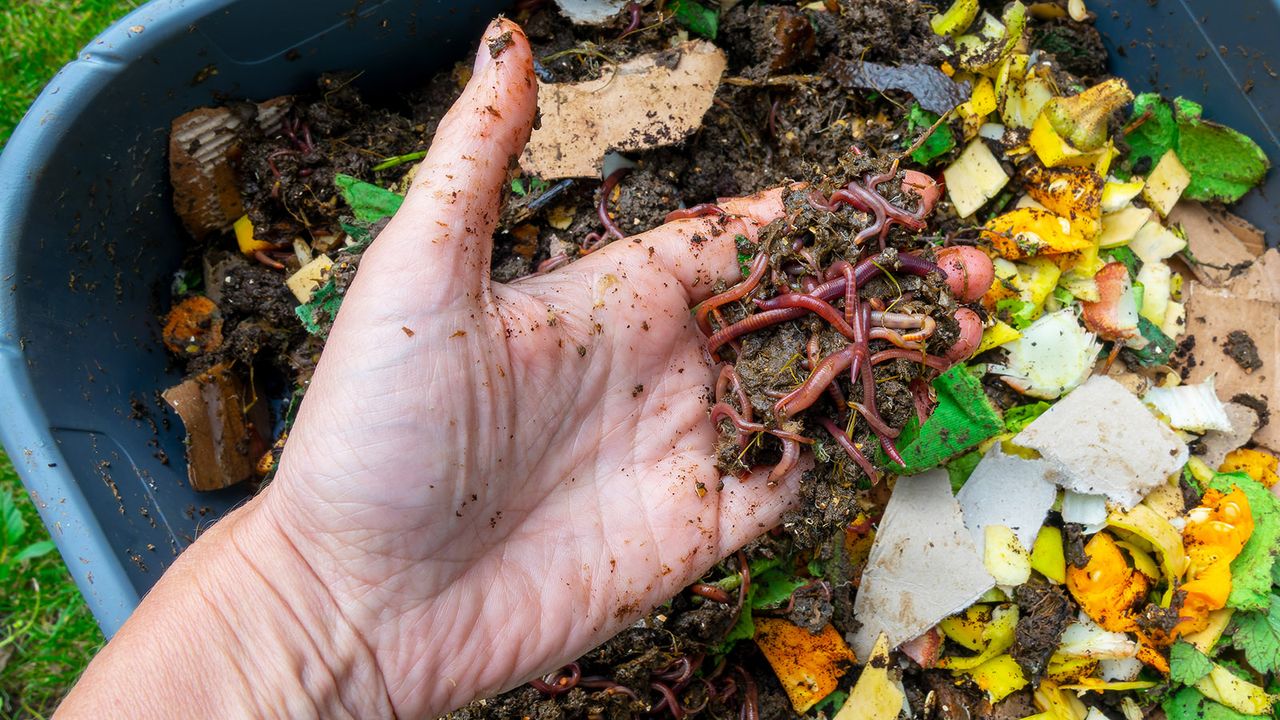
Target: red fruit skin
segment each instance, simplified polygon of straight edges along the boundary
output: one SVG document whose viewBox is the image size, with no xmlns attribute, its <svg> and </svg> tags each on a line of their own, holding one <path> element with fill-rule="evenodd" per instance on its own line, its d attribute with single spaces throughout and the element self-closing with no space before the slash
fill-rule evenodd
<svg viewBox="0 0 1280 720">
<path fill-rule="evenodd" d="M 955 342 L 945 353 L 946 358 L 954 362 L 959 362 L 970 357 L 981 343 L 983 324 L 977 313 L 970 309 L 962 307 L 956 310 L 954 316 L 960 327 L 959 336 Z"/>
<path fill-rule="evenodd" d="M 925 216 L 932 212 L 943 192 L 943 186 L 925 173 L 914 170 L 906 170 L 904 179 L 901 186 L 904 191 L 912 191 L 920 196 L 922 205 L 921 216 Z"/>
<path fill-rule="evenodd" d="M 962 302 L 973 302 L 982 298 L 990 288 L 994 280 L 994 266 L 992 260 L 979 249 L 969 246 L 954 245 L 940 249 L 937 253 L 937 263 L 946 275 L 948 285 L 955 297 Z"/>
<path fill-rule="evenodd" d="M 1082 320 L 1089 330 L 1108 340 L 1128 339 L 1136 336 L 1138 332 L 1137 325 L 1129 326 L 1122 325 L 1118 315 L 1119 303 L 1131 286 L 1127 268 L 1120 262 L 1110 262 L 1098 271 L 1094 278 L 1101 299 L 1095 302 L 1080 301 L 1082 309 Z"/>
</svg>

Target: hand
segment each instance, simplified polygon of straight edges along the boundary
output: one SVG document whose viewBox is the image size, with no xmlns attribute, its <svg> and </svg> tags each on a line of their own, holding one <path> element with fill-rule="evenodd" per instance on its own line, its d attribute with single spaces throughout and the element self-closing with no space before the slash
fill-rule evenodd
<svg viewBox="0 0 1280 720">
<path fill-rule="evenodd" d="M 501 285 L 488 279 L 492 236 L 509 170 L 528 138 L 537 105 L 531 51 L 518 26 L 501 20 L 486 33 L 470 84 L 442 124 L 404 206 L 365 255 L 336 323 L 289 441 L 268 502 L 308 562 L 373 650 L 395 707 L 403 718 L 432 714 L 501 690 L 563 664 L 613 634 L 705 572 L 712 564 L 776 523 L 794 495 L 795 474 L 779 487 L 767 487 L 763 477 L 720 480 L 713 458 L 717 434 L 706 414 L 713 373 L 689 309 L 721 278 L 737 276 L 734 234 L 747 234 L 783 212 L 778 192 L 728 205 L 739 219 L 680 221 L 606 247 L 558 271 Z"/>
<path fill-rule="evenodd" d="M 714 563 L 778 522 L 796 494 L 798 469 L 771 488 L 762 472 L 746 480 L 720 477 L 713 460 L 717 433 L 706 414 L 714 376 L 690 310 L 717 282 L 738 277 L 736 240 L 782 214 L 780 191 L 724 204 L 729 216 L 680 221 L 610 245 L 555 272 L 502 285 L 488 279 L 492 236 L 508 171 L 528 138 L 537 106 L 531 51 L 518 26 L 499 20 L 486 32 L 470 83 L 441 126 L 402 209 L 367 251 L 339 314 L 270 488 L 187 550 L 87 675 L 63 711 L 92 716 L 96 703 L 140 702 L 120 681 L 145 667 L 166 678 L 144 684 L 141 693 L 171 692 L 186 705 L 205 704 L 225 716 L 256 714 L 430 717 L 559 667 L 622 628 L 703 574 Z M 251 693 L 241 704 L 186 677 L 189 664 L 212 683 Z M 197 621 L 215 635 L 197 658 L 182 637 Z"/>
</svg>

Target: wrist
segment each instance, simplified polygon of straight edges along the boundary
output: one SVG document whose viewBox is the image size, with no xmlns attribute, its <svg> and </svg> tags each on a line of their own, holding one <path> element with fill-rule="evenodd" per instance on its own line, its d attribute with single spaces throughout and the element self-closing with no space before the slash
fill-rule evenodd
<svg viewBox="0 0 1280 720">
<path fill-rule="evenodd" d="M 57 718 L 97 718 L 109 714 L 139 718 L 169 718 L 175 714 L 191 718 L 259 717 L 264 718 L 385 718 L 394 716 L 379 669 L 369 649 L 288 538 L 267 492 L 217 523 L 179 557 L 108 646 L 96 657 L 58 711 Z"/>
<path fill-rule="evenodd" d="M 236 658 L 237 669 L 247 680 L 248 699 L 258 716 L 345 718 L 381 718 L 394 716 L 379 667 L 371 649 L 289 535 L 274 493 L 270 489 L 213 529 L 222 536 L 205 549 L 206 576 L 198 580 L 200 603 L 212 622 L 216 622 L 225 657 Z"/>
</svg>

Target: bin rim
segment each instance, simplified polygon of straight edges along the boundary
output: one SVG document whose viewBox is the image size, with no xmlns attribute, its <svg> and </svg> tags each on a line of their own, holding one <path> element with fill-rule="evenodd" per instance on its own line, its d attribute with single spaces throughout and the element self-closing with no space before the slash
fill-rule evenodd
<svg viewBox="0 0 1280 720">
<path fill-rule="evenodd" d="M 36 396 L 22 346 L 14 291 L 0 292 L 0 407 L 6 410 L 0 426 L 0 439 L 90 610 L 108 639 L 114 635 L 141 599 L 80 489 L 54 438 L 48 419 L 34 400 Z M 157 50 L 195 23 L 238 0 L 153 0 L 123 16 L 91 41 L 51 79 L 19 122 L 0 156 L 0 277 L 7 284 L 19 282 L 18 253 L 23 219 L 31 214 L 35 183 L 66 134 L 101 91 L 133 61 Z"/>
</svg>

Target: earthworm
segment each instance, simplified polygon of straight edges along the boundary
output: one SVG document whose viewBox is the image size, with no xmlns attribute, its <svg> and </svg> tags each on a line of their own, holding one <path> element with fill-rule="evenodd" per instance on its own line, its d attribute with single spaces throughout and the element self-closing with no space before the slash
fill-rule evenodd
<svg viewBox="0 0 1280 720">
<path fill-rule="evenodd" d="M 946 359 L 925 353 L 908 351 L 903 349 L 890 349 L 876 353 L 871 359 L 871 365 L 875 365 L 885 361 L 899 358 L 917 361 L 932 368 L 942 371 L 948 369 L 953 363 Z"/>
<path fill-rule="evenodd" d="M 713 310 L 746 297 L 758 287 L 768 268 L 769 257 L 767 253 L 760 252 L 753 260 L 746 278 L 724 292 L 711 297 L 699 304 L 695 314 L 695 320 L 704 334 L 709 335 L 713 332 L 707 316 Z"/>
<path fill-rule="evenodd" d="M 753 421 L 753 409 L 736 368 L 730 364 L 726 364 L 722 368 L 716 384 L 715 396 L 717 403 L 722 402 L 725 395 L 725 391 L 729 389 L 733 390 L 740 404 L 742 417 L 748 422 Z"/>
<path fill-rule="evenodd" d="M 555 672 L 549 674 L 540 679 L 529 680 L 529 684 L 541 693 L 553 697 L 567 692 L 578 685 L 581 675 L 581 669 L 577 663 L 573 662 Z"/>
<path fill-rule="evenodd" d="M 671 211 L 664 217 L 664 223 L 668 223 L 679 220 L 690 219 L 715 215 L 720 216 L 727 214 L 725 210 L 715 203 L 702 203 L 690 207 Z"/>
<path fill-rule="evenodd" d="M 607 242 L 609 238 L 618 239 L 625 237 L 610 215 L 608 208 L 608 200 L 611 193 L 625 175 L 630 172 L 630 168 L 624 167 L 613 171 L 603 182 L 600 189 L 600 199 L 597 204 L 597 215 L 604 228 L 603 233 L 590 233 L 584 241 L 582 249 L 582 254 L 587 254 L 596 250 Z"/>
<path fill-rule="evenodd" d="M 899 348 L 906 350 L 923 351 L 925 347 L 918 342 L 906 338 L 894 330 L 883 327 L 874 327 L 870 329 L 869 338 L 873 340 L 877 339 L 887 341 Z"/>
<path fill-rule="evenodd" d="M 775 404 L 774 413 L 780 418 L 793 417 L 814 404 L 832 381 L 842 372 L 849 368 L 858 349 L 855 345 L 851 344 L 842 349 L 827 356 L 813 370 L 807 379 L 798 387 Z"/>
<path fill-rule="evenodd" d="M 790 293 L 777 296 L 771 299 L 771 305 L 776 308 L 803 309 L 818 315 L 829 323 L 839 332 L 846 337 L 852 339 L 853 331 L 849 324 L 838 312 L 833 306 L 810 295 L 795 293 Z"/>
<path fill-rule="evenodd" d="M 795 467 L 799 460 L 800 448 L 800 444 L 794 440 L 786 439 L 782 439 L 783 447 L 783 455 L 770 473 L 767 479 L 767 484 L 771 486 L 775 485 L 791 470 Z"/>
<path fill-rule="evenodd" d="M 704 583 L 695 583 L 689 587 L 689 591 L 693 594 L 704 598 L 710 601 L 728 605 L 734 602 L 728 593 L 717 585 Z"/>
<path fill-rule="evenodd" d="M 865 456 L 832 420 L 822 416 L 818 421 L 829 433 L 837 443 L 862 470 L 871 480 L 873 484 L 879 482 L 879 473 Z"/>
</svg>

